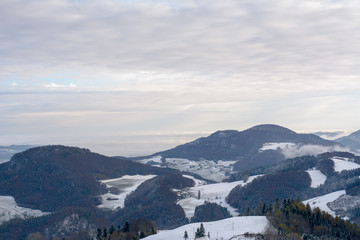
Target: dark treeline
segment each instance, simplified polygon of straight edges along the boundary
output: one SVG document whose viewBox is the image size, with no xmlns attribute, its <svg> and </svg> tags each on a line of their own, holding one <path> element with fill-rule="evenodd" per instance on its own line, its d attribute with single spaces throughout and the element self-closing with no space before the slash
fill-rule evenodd
<svg viewBox="0 0 360 240">
<path fill-rule="evenodd" d="M 97 231 L 96 240 L 138 240 L 157 233 L 156 226 L 154 222 L 144 219 L 138 219 L 131 222 L 132 223 L 126 222 L 123 227 L 119 225 L 116 228 L 112 225 L 109 227 L 98 228 Z"/>
<path fill-rule="evenodd" d="M 277 200 L 272 204 L 261 204 L 256 208 L 252 210 L 249 210 L 248 214 L 259 215 L 266 215 L 272 225 L 276 228 L 277 232 L 273 233 L 269 239 L 342 239 L 355 240 L 360 239 L 360 230 L 355 223 L 353 224 L 338 217 L 334 217 L 318 208 L 311 209 L 309 204 L 304 204 L 299 200 L 290 200 L 288 199 L 281 202 Z"/>
</svg>

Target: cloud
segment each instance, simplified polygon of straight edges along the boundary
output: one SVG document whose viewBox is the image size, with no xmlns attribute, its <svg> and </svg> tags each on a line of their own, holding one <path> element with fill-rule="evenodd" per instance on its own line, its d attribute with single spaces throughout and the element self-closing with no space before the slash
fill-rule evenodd
<svg viewBox="0 0 360 240">
<path fill-rule="evenodd" d="M 60 88 L 65 88 L 67 87 L 72 88 L 76 88 L 77 86 L 76 84 L 70 83 L 68 85 L 53 83 L 49 83 L 51 84 L 45 84 L 44 87 L 49 88 L 55 88 L 53 89 Z"/>
<path fill-rule="evenodd" d="M 313 155 L 315 156 L 322 153 L 328 152 L 341 151 L 346 152 L 351 152 L 349 148 L 342 147 L 338 145 L 332 146 L 312 145 L 307 145 L 297 144 L 294 146 L 289 146 L 286 148 L 281 149 L 282 154 L 287 158 L 292 158 L 309 155 Z"/>
<path fill-rule="evenodd" d="M 201 75 L 219 75 L 227 84 L 232 78 L 242 83 L 268 81 L 281 84 L 294 82 L 303 86 L 311 82 L 321 88 L 321 78 L 358 76 L 359 47 L 358 18 L 359 3 L 347 1 L 340 2 L 322 1 L 318 3 L 311 1 L 292 2 L 284 1 L 241 1 L 228 1 L 225 5 L 212 1 L 202 2 L 188 1 L 184 4 L 179 1 L 163 2 L 92 1 L 75 4 L 65 1 L 2 1 L 1 5 L 2 31 L 2 51 L 8 60 L 3 70 L 9 74 L 9 65 L 19 72 L 23 67 L 30 68 L 43 65 L 45 72 L 60 71 L 67 69 L 75 69 L 89 75 L 108 70 L 119 73 L 145 71 L 194 74 Z M 327 82 L 342 81 L 347 79 L 326 79 Z M 237 78 L 238 74 L 247 78 Z"/>
<path fill-rule="evenodd" d="M 93 1 L 51 1 L 1 0 L 0 5 L 0 102 L 12 103 L 0 110 L 0 125 L 3 132 L 23 133 L 29 135 L 40 133 L 69 137 L 65 133 L 82 135 L 90 131 L 93 135 L 125 132 L 198 131 L 210 132 L 220 129 L 245 129 L 257 124 L 271 122 L 295 129 L 358 129 L 359 111 L 353 111 L 359 107 L 360 75 L 360 2 L 351 0 L 337 1 L 326 0 L 314 1 L 254 1 L 250 0 L 240 1 L 126 1 L 119 0 Z M 16 87 L 10 85 L 14 82 L 18 83 Z"/>
<path fill-rule="evenodd" d="M 46 84 L 43 86 L 50 88 L 58 88 L 65 87 L 65 85 L 58 84 L 54 83 L 49 83 L 51 84 Z"/>
</svg>

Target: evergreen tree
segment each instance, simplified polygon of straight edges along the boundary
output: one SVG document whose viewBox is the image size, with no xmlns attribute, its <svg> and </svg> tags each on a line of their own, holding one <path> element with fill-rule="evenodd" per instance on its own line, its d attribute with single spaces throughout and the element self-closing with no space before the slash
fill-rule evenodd
<svg viewBox="0 0 360 240">
<path fill-rule="evenodd" d="M 185 240 L 189 239 L 188 238 L 188 234 L 187 231 L 185 231 L 184 236 L 183 236 Z"/>
<path fill-rule="evenodd" d="M 201 222 L 200 228 L 200 232 L 202 236 L 205 236 L 206 232 L 204 227 L 202 223 Z"/>
<path fill-rule="evenodd" d="M 111 235 L 115 230 L 115 229 L 113 225 L 112 224 L 109 230 L 109 234 Z"/>
<path fill-rule="evenodd" d="M 130 223 L 126 222 L 124 228 L 123 227 L 122 232 L 127 233 L 125 232 L 129 232 L 130 228 L 129 224 Z"/>
<path fill-rule="evenodd" d="M 103 236 L 106 240 L 107 236 L 107 228 L 105 227 L 103 231 Z"/>
<path fill-rule="evenodd" d="M 101 237 L 102 231 L 99 227 L 97 230 L 97 234 L 96 238 L 97 240 L 101 240 Z"/>
<path fill-rule="evenodd" d="M 202 223 L 201 222 L 200 228 L 197 228 L 197 230 L 195 234 L 195 238 L 197 238 L 204 237 L 206 232 L 204 227 Z"/>
<path fill-rule="evenodd" d="M 142 231 L 141 231 L 140 235 L 140 239 L 141 239 L 146 237 L 145 233 Z"/>
</svg>

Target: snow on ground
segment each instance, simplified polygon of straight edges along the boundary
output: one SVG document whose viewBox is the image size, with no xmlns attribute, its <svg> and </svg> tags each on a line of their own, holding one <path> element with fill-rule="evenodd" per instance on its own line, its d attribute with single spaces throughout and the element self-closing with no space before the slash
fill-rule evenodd
<svg viewBox="0 0 360 240">
<path fill-rule="evenodd" d="M 206 181 L 200 180 L 195 178 L 195 177 L 188 175 L 183 175 L 183 177 L 192 179 L 195 183 L 195 187 L 202 186 L 200 185 L 205 185 L 207 184 Z"/>
<path fill-rule="evenodd" d="M 162 157 L 159 155 L 146 159 L 140 160 L 139 162 L 144 164 L 148 164 L 149 162 L 158 163 L 159 166 L 162 162 L 161 159 Z"/>
<path fill-rule="evenodd" d="M 118 208 L 123 208 L 126 196 L 137 189 L 138 186 L 144 182 L 156 176 L 157 175 L 136 175 L 132 176 L 126 175 L 122 177 L 114 179 L 102 180 L 101 182 L 105 184 L 110 191 L 107 193 L 101 196 L 102 200 L 102 204 L 97 207 L 101 208 L 105 208 L 109 209 L 114 210 Z"/>
<path fill-rule="evenodd" d="M 238 161 L 228 161 L 218 160 L 217 163 L 217 165 L 221 166 L 230 167 L 232 167 L 230 166 L 234 164 Z"/>
<path fill-rule="evenodd" d="M 241 235 L 247 232 L 256 234 L 260 233 L 264 233 L 265 229 L 269 226 L 269 223 L 265 216 L 248 216 L 246 217 L 236 217 L 224 219 L 219 221 L 209 222 L 205 222 L 203 223 L 206 233 L 210 232 L 210 239 L 222 239 L 226 240 L 231 238 L 237 235 Z M 187 231 L 189 238 L 187 239 L 194 239 L 196 229 L 200 227 L 200 223 L 191 223 L 172 230 L 159 231 L 159 233 L 145 238 L 143 239 L 150 240 L 183 240 L 184 233 Z"/>
<path fill-rule="evenodd" d="M 324 184 L 327 178 L 326 175 L 322 174 L 319 170 L 307 170 L 311 178 L 311 185 L 310 187 L 315 188 L 319 187 L 322 184 Z"/>
<path fill-rule="evenodd" d="M 43 211 L 28 208 L 20 207 L 17 205 L 15 199 L 11 196 L 0 196 L 0 224 L 9 220 L 17 217 L 23 219 L 31 217 L 38 217 L 40 216 L 50 214 L 47 212 L 41 212 Z"/>
<path fill-rule="evenodd" d="M 332 215 L 333 216 L 335 216 L 335 212 L 330 209 L 327 205 L 327 203 L 332 202 L 340 197 L 346 193 L 345 190 L 342 190 L 334 192 L 328 194 L 310 199 L 303 201 L 304 204 L 310 203 L 309 204 L 312 208 L 319 207 L 320 210 L 325 211 Z"/>
<path fill-rule="evenodd" d="M 278 148 L 283 149 L 293 147 L 297 144 L 289 142 L 271 142 L 269 143 L 264 143 L 262 147 L 262 148 L 259 149 L 259 153 L 260 152 L 267 150 L 277 150 Z"/>
<path fill-rule="evenodd" d="M 195 161 L 191 160 L 182 158 L 163 158 L 159 155 L 154 157 L 146 159 L 141 160 L 137 161 L 144 164 L 149 164 L 153 166 L 160 167 L 167 167 L 175 169 L 186 172 L 194 173 L 199 175 L 205 179 L 212 180 L 218 182 L 220 182 L 233 172 L 233 166 L 237 161 L 221 161 L 223 160 L 216 161 L 201 159 L 203 160 Z"/>
<path fill-rule="evenodd" d="M 227 177 L 227 174 L 233 173 L 233 164 L 237 161 L 231 161 L 227 162 L 223 161 L 214 162 L 216 161 L 206 160 L 194 161 L 186 159 L 178 158 L 166 158 L 166 163 L 169 168 L 172 168 L 187 172 L 195 173 L 206 179 L 212 180 L 218 182 L 220 182 Z"/>
<path fill-rule="evenodd" d="M 332 157 L 334 158 L 330 158 L 334 161 L 335 167 L 334 165 L 334 169 L 336 172 L 340 172 L 344 170 L 351 170 L 360 168 L 360 165 L 354 162 L 353 161 L 352 159 L 339 157 Z"/>
<path fill-rule="evenodd" d="M 190 218 L 194 216 L 196 206 L 203 205 L 205 201 L 216 203 L 224 207 L 228 208 L 229 212 L 234 216 L 237 216 L 238 214 L 237 210 L 229 205 L 225 200 L 228 195 L 232 189 L 238 185 L 244 185 L 244 183 L 241 179 L 241 181 L 219 183 L 203 185 L 199 185 L 189 188 L 183 190 L 192 197 L 188 197 L 180 200 L 176 203 L 183 207 L 187 218 L 191 219 Z M 245 184 L 249 183 L 255 178 L 262 175 L 257 175 L 255 176 L 251 176 Z M 199 191 L 200 193 L 200 199 L 198 199 Z"/>
</svg>

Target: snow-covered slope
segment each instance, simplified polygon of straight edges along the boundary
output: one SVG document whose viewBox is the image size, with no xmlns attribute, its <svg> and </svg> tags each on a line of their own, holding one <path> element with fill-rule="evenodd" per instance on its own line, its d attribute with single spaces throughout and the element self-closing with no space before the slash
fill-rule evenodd
<svg viewBox="0 0 360 240">
<path fill-rule="evenodd" d="M 0 224 L 11 219 L 16 218 L 21 218 L 23 219 L 31 217 L 38 217 L 40 216 L 49 214 L 49 213 L 38 210 L 28 208 L 20 207 L 17 205 L 15 199 L 11 196 L 0 196 Z"/>
<path fill-rule="evenodd" d="M 123 208 L 126 196 L 137 189 L 140 184 L 156 176 L 157 175 L 136 175 L 132 176 L 126 175 L 122 177 L 114 179 L 102 180 L 101 182 L 105 184 L 109 190 L 109 192 L 101 196 L 102 200 L 102 204 L 97 207 L 104 208 L 114 210 L 117 208 Z"/>
<path fill-rule="evenodd" d="M 271 142 L 269 143 L 264 143 L 262 147 L 262 148 L 259 149 L 259 153 L 260 152 L 267 150 L 271 150 L 284 149 L 288 148 L 293 147 L 297 144 L 289 142 Z"/>
<path fill-rule="evenodd" d="M 325 175 L 318 170 L 314 170 L 315 169 L 311 170 L 307 170 L 311 178 L 311 186 L 309 187 L 315 188 L 319 187 L 322 184 L 324 184 L 327 178 L 326 175 Z"/>
<path fill-rule="evenodd" d="M 159 155 L 153 157 L 137 161 L 144 164 L 148 164 L 159 167 L 164 166 L 182 171 L 193 173 L 197 174 L 206 179 L 214 181 L 219 182 L 226 178 L 227 175 L 233 172 L 233 165 L 237 161 L 221 161 L 223 160 L 215 161 L 217 162 L 203 159 L 198 161 L 193 161 L 188 159 L 180 158 L 163 158 Z"/>
<path fill-rule="evenodd" d="M 224 207 L 228 208 L 229 212 L 234 216 L 237 216 L 238 214 L 235 208 L 231 207 L 225 200 L 228 195 L 232 189 L 238 185 L 244 185 L 244 181 L 240 180 L 242 181 L 229 182 L 210 184 L 205 185 L 203 184 L 198 184 L 193 187 L 183 190 L 188 194 L 183 194 L 189 196 L 189 197 L 182 199 L 177 202 L 180 206 L 182 206 L 185 212 L 187 218 L 191 219 L 190 218 L 194 216 L 196 206 L 203 205 L 205 201 L 210 202 L 216 203 Z M 256 176 L 251 176 L 245 184 L 251 182 L 255 178 L 262 175 L 258 175 Z"/>
<path fill-rule="evenodd" d="M 344 170 L 352 170 L 360 168 L 360 165 L 354 162 L 353 161 L 352 159 L 340 157 L 333 157 L 332 159 L 334 162 L 334 169 L 336 172 L 340 172 Z"/>
<path fill-rule="evenodd" d="M 155 156 L 154 156 L 150 158 L 142 159 L 144 160 L 139 160 L 139 162 L 145 164 L 149 164 L 160 167 L 160 166 L 162 162 L 161 158 L 162 159 L 163 158 L 159 155 Z"/>
<path fill-rule="evenodd" d="M 342 190 L 338 191 L 321 196 L 320 196 L 310 199 L 303 201 L 304 204 L 310 203 L 309 204 L 312 208 L 319 207 L 320 210 L 325 211 L 332 215 L 333 216 L 335 216 L 335 212 L 328 207 L 327 204 L 334 201 L 346 193 L 345 190 Z"/>
<path fill-rule="evenodd" d="M 210 239 L 223 239 L 225 240 L 230 239 L 235 236 L 241 235 L 245 233 L 264 233 L 265 229 L 269 226 L 268 220 L 263 216 L 249 216 L 247 217 L 235 217 L 213 222 L 205 222 L 203 223 L 206 233 L 210 235 Z M 183 240 L 184 233 L 187 231 L 189 239 L 194 239 L 194 233 L 201 223 L 191 223 L 172 230 L 165 231 L 161 231 L 157 234 L 145 238 L 143 239 L 150 240 Z M 232 239 L 238 239 L 237 237 Z"/>
</svg>

